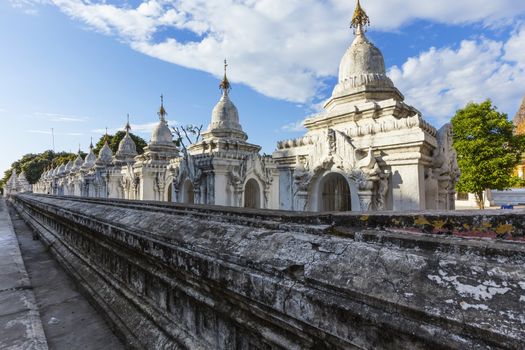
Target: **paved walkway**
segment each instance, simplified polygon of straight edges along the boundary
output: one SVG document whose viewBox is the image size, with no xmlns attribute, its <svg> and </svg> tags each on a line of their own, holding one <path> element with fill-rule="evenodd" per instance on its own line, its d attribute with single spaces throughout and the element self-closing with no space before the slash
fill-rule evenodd
<svg viewBox="0 0 525 350">
<path fill-rule="evenodd" d="M 26 270 L 15 234 L 4 199 L 0 197 L 0 349 L 48 349 L 39 313 L 31 283 Z"/>
<path fill-rule="evenodd" d="M 21 252 L 27 270 L 25 274 L 27 283 L 32 286 L 33 304 L 35 299 L 38 309 L 36 313 L 40 327 L 41 340 L 44 333 L 47 341 L 47 347 L 44 339 L 42 347 L 27 347 L 27 349 L 51 349 L 66 350 L 75 349 L 106 349 L 117 350 L 125 348 L 121 342 L 112 332 L 109 326 L 104 320 L 80 293 L 73 281 L 54 259 L 40 241 L 32 239 L 32 231 L 10 206 L 9 211 L 16 236 L 14 242 L 19 257 Z M 3 211 L 1 215 L 6 215 L 5 204 L 2 199 L 0 205 Z M 0 301 L 0 314 L 4 314 L 4 303 Z M 0 220 L 0 230 L 6 226 Z M 4 349 L 1 339 L 0 341 L 0 349 Z M 11 258 L 1 259 L 7 263 Z"/>
</svg>

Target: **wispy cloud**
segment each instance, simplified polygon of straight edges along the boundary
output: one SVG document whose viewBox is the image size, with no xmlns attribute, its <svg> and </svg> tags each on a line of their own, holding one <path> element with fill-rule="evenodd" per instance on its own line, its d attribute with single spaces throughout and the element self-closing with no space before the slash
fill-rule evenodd
<svg viewBox="0 0 525 350">
<path fill-rule="evenodd" d="M 352 39 L 351 31 L 346 27 L 354 7 L 354 1 L 342 0 L 321 1 L 317 0 L 266 0 L 262 1 L 244 0 L 155 0 L 139 1 L 135 6 L 126 1 L 121 5 L 102 0 L 48 0 L 64 13 L 101 33 L 114 36 L 135 50 L 153 57 L 189 68 L 202 70 L 219 76 L 222 72 L 221 57 L 229 57 L 232 81 L 243 83 L 268 96 L 291 101 L 310 103 L 322 87 L 324 78 L 335 76 L 343 48 L 348 46 Z M 432 1 L 410 0 L 390 0 L 386 1 L 368 1 L 365 5 L 376 30 L 396 30 L 406 23 L 419 19 L 448 24 L 480 23 L 485 26 L 493 26 L 497 23 L 511 23 L 525 13 L 525 0 L 484 1 L 481 7 L 478 0 L 450 0 Z M 167 29 L 190 32 L 195 35 L 192 41 L 186 41 L 173 37 L 159 40 L 156 34 Z M 47 0 L 12 0 L 17 5 L 40 3 Z"/>
<path fill-rule="evenodd" d="M 131 128 L 131 132 L 144 134 L 151 133 L 155 127 L 156 126 L 158 125 L 158 122 L 149 122 L 151 123 L 137 124 L 130 124 Z M 100 134 L 104 134 L 107 130 L 104 128 L 99 128 L 91 130 L 91 132 Z M 123 129 L 122 127 L 119 127 L 115 128 L 108 128 L 108 133 L 113 134 Z M 177 121 L 173 120 L 169 120 L 167 121 L 169 126 L 173 126 L 177 125 Z"/>
<path fill-rule="evenodd" d="M 55 137 L 56 136 L 81 136 L 85 134 L 81 132 L 80 132 L 54 132 Z M 26 130 L 26 132 L 31 133 L 38 134 L 42 134 L 49 135 L 53 134 L 52 130 L 30 129 L 30 130 Z"/>
<path fill-rule="evenodd" d="M 30 15 L 37 15 L 39 14 L 37 6 L 40 5 L 49 3 L 49 0 L 8 0 L 9 2 L 13 7 L 21 9 L 25 14 Z"/>
<path fill-rule="evenodd" d="M 523 49 L 525 45 L 525 24 L 505 42 L 483 38 L 462 41 L 458 48 L 433 48 L 407 60 L 401 67 L 392 67 L 389 72 L 391 78 L 405 95 L 408 102 L 415 105 L 425 115 L 434 117 L 436 127 L 446 122 L 454 115 L 456 111 L 470 101 L 479 102 L 490 97 L 499 109 L 505 111 L 516 111 L 525 91 L 525 55 Z"/>
<path fill-rule="evenodd" d="M 281 131 L 288 132 L 304 132 L 306 129 L 303 124 L 304 123 L 304 119 L 298 121 L 289 123 L 284 125 L 280 128 Z"/>
<path fill-rule="evenodd" d="M 344 48 L 350 45 L 353 35 L 347 27 L 355 2 L 346 0 L 288 0 L 145 0 L 132 3 L 127 1 L 115 3 L 103 0 L 10 0 L 15 7 L 31 6 L 49 2 L 70 17 L 105 35 L 110 35 L 141 53 L 188 68 L 196 69 L 220 76 L 222 72 L 222 57 L 228 57 L 230 64 L 230 77 L 232 81 L 245 84 L 268 97 L 315 105 L 322 97 L 325 79 L 334 77 Z M 514 34 L 514 41 L 508 41 L 504 54 L 501 47 L 486 40 L 475 40 L 474 45 L 462 45 L 461 49 L 437 48 L 410 59 L 403 66 L 391 68 L 390 73 L 401 89 L 417 107 L 430 114 L 437 108 L 436 117 L 441 120 L 465 102 L 464 98 L 476 98 L 495 92 L 495 100 L 511 100 L 503 95 L 508 88 L 515 88 L 524 72 L 515 69 L 525 63 L 521 36 Z M 423 1 L 419 0 L 390 0 L 386 1 L 368 1 L 364 4 L 373 22 L 373 30 L 396 31 L 404 25 L 419 19 L 431 22 L 452 25 L 476 24 L 486 28 L 503 28 L 510 31 L 525 15 L 525 1 L 521 0 L 460 0 Z M 175 32 L 188 32 L 193 34 L 189 41 L 175 35 L 161 40 L 157 34 L 171 29 Z M 474 67 L 476 61 L 495 74 L 488 76 L 479 69 L 460 69 L 464 66 Z M 146 124 L 135 128 L 135 132 L 149 132 L 154 125 Z M 520 98 L 513 95 L 510 104 L 518 106 Z M 64 116 L 55 116 L 58 121 L 67 121 Z M 482 76 L 486 78 L 485 83 L 477 84 Z M 288 129 L 297 129 L 297 125 L 288 125 Z M 458 62 L 450 68 L 447 62 Z M 452 55 L 456 60 L 446 61 Z M 439 70 L 432 64 L 441 65 Z M 463 55 L 471 59 L 462 60 Z M 447 74 L 451 70 L 458 74 Z M 439 84 L 440 90 L 434 93 Z"/>
<path fill-rule="evenodd" d="M 90 118 L 85 116 L 71 115 L 55 113 L 41 112 L 36 112 L 32 114 L 36 117 L 47 120 L 53 122 L 64 122 L 68 123 L 73 122 L 71 123 L 80 122 L 85 122 L 89 120 Z"/>
<path fill-rule="evenodd" d="M 42 134 L 46 134 L 50 135 L 52 134 L 51 130 L 27 130 L 27 132 L 31 133 Z"/>
</svg>

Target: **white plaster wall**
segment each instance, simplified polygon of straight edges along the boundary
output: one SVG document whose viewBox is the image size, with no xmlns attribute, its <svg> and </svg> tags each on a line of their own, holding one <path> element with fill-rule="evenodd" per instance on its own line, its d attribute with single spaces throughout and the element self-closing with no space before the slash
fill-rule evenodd
<svg viewBox="0 0 525 350">
<path fill-rule="evenodd" d="M 525 188 L 514 188 L 506 191 L 490 190 L 491 200 L 491 204 L 496 206 L 507 205 L 525 205 Z"/>
<path fill-rule="evenodd" d="M 392 165 L 392 182 L 393 210 L 396 211 L 425 210 L 425 194 L 424 171 L 424 166 L 417 164 L 411 164 L 409 165 Z"/>
<path fill-rule="evenodd" d="M 428 210 L 437 209 L 438 203 L 438 181 L 435 179 L 427 179 L 425 182 L 425 193 L 426 209 Z"/>
<path fill-rule="evenodd" d="M 214 188 L 215 194 L 215 203 L 209 203 L 212 204 L 230 206 L 233 204 L 232 200 L 231 195 L 227 189 L 228 185 L 228 181 L 227 174 L 215 172 L 215 184 Z"/>
<path fill-rule="evenodd" d="M 278 195 L 279 209 L 286 210 L 293 210 L 293 184 L 292 173 L 290 169 L 280 169 L 279 172 L 278 191 Z"/>
<path fill-rule="evenodd" d="M 140 183 L 139 195 L 138 199 L 143 200 L 155 200 L 154 192 L 153 189 L 154 181 L 153 177 L 149 174 L 142 173 L 142 177 Z"/>
<path fill-rule="evenodd" d="M 276 173 L 273 178 L 273 181 L 270 190 L 270 200 L 269 209 L 278 209 L 280 208 L 279 199 L 279 190 L 280 184 L 279 179 L 279 175 L 280 174 Z"/>
</svg>

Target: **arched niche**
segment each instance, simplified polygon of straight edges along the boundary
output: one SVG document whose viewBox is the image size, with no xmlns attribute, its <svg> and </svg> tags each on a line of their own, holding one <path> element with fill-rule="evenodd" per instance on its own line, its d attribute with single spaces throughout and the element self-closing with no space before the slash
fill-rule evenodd
<svg viewBox="0 0 525 350">
<path fill-rule="evenodd" d="M 244 208 L 261 208 L 261 191 L 259 183 L 255 179 L 251 178 L 246 183 L 244 189 Z"/>
<path fill-rule="evenodd" d="M 201 178 L 200 191 L 200 203 L 203 204 L 209 204 L 208 193 L 208 180 L 206 175 L 203 175 Z"/>
<path fill-rule="evenodd" d="M 173 202 L 173 195 L 174 193 L 173 182 L 168 182 L 170 183 L 166 186 L 166 190 L 165 197 L 168 202 Z"/>
<path fill-rule="evenodd" d="M 321 175 L 314 181 L 309 189 L 309 209 L 313 211 L 361 211 L 357 187 L 356 183 L 350 179 L 343 173 L 337 170 L 330 170 Z"/>
<path fill-rule="evenodd" d="M 324 177 L 320 185 L 321 193 L 321 200 L 320 207 L 321 211 L 351 211 L 351 192 L 346 178 L 340 174 L 336 173 L 331 173 Z"/>
</svg>

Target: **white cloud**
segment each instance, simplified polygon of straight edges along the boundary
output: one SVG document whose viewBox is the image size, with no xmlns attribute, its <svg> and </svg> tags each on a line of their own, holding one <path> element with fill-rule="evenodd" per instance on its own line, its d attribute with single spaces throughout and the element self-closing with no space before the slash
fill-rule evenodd
<svg viewBox="0 0 525 350">
<path fill-rule="evenodd" d="M 160 2 L 154 1 L 148 1 L 141 4 L 135 9 L 120 7 L 105 3 L 105 1 L 96 2 L 77 0 L 50 0 L 62 11 L 71 17 L 78 19 L 105 34 L 114 34 L 126 40 L 148 40 L 157 28 L 156 20 L 161 14 L 161 7 Z"/>
<path fill-rule="evenodd" d="M 38 15 L 39 13 L 38 9 L 38 5 L 48 4 L 50 2 L 47 0 L 8 0 L 11 5 L 15 8 L 17 8 L 22 9 L 25 14 L 30 15 Z"/>
<path fill-rule="evenodd" d="M 67 15 L 106 35 L 112 35 L 141 53 L 183 66 L 208 72 L 219 76 L 222 71 L 222 58 L 227 57 L 230 62 L 230 77 L 232 81 L 245 84 L 268 96 L 291 101 L 312 103 L 312 99 L 322 86 L 324 78 L 336 75 L 340 57 L 353 38 L 348 27 L 355 1 L 341 0 L 148 0 L 133 6 L 126 3 L 117 5 L 105 0 L 47 0 Z M 510 40 L 505 43 L 482 38 L 463 41 L 459 47 L 434 48 L 408 60 L 402 67 L 393 67 L 390 72 L 400 89 L 416 107 L 441 122 L 450 117 L 458 107 L 469 101 L 492 97 L 500 107 L 510 110 L 517 105 L 524 86 L 522 70 L 525 63 L 524 30 L 514 32 Z M 363 4 L 370 16 L 374 30 L 396 30 L 405 24 L 418 19 L 457 25 L 476 23 L 488 27 L 507 26 L 516 22 L 525 12 L 525 0 L 450 0 L 432 1 L 410 0 L 364 0 Z M 170 30 L 193 33 L 192 38 L 184 40 L 178 33 L 166 38 L 158 39 Z M 10 0 L 17 6 L 45 3 L 46 0 Z M 152 124 L 142 129 L 136 131 L 150 131 Z"/>
<path fill-rule="evenodd" d="M 281 126 L 280 130 L 286 132 L 302 132 L 306 131 L 306 129 L 303 124 L 304 123 L 304 119 L 298 121 L 289 123 L 282 126 Z"/>
<path fill-rule="evenodd" d="M 37 112 L 36 112 L 32 114 L 39 118 L 44 119 L 48 121 L 55 122 L 84 122 L 89 120 L 91 118 L 87 117 L 74 115 L 59 114 L 57 113 Z"/>
<path fill-rule="evenodd" d="M 38 130 L 30 129 L 32 130 L 27 130 L 27 132 L 32 133 L 42 134 L 46 134 L 50 135 L 52 134 L 51 130 Z"/>
<path fill-rule="evenodd" d="M 366 4 L 370 16 L 374 21 L 374 25 L 378 25 L 381 29 L 395 29 L 415 19 L 421 19 L 450 24 L 464 24 L 481 22 L 486 26 L 498 26 L 502 24 L 508 24 L 510 20 L 525 12 L 525 3 L 521 0 L 448 0 L 432 1 L 410 0 L 370 0 L 361 2 Z"/>
<path fill-rule="evenodd" d="M 55 137 L 56 136 L 80 136 L 84 135 L 83 133 L 79 132 L 54 132 Z M 53 134 L 53 133 L 50 128 L 50 130 L 44 130 L 34 129 L 26 130 L 26 132 L 30 133 L 41 134 L 49 135 Z"/>
<path fill-rule="evenodd" d="M 134 124 L 130 123 L 132 133 L 150 134 L 153 131 L 154 127 L 158 125 L 158 121 L 154 122 L 139 124 Z M 115 128 L 108 128 L 108 133 L 112 134 L 125 129 L 122 127 L 117 127 Z M 93 133 L 104 134 L 106 133 L 106 129 L 99 128 L 92 130 Z M 173 120 L 167 120 L 169 127 L 177 125 L 177 121 Z"/>
<path fill-rule="evenodd" d="M 135 7 L 128 5 L 115 5 L 103 0 L 49 0 L 64 13 L 105 34 L 114 35 L 120 40 L 126 42 L 134 49 L 145 54 L 186 67 L 202 70 L 217 75 L 222 71 L 221 62 L 223 57 L 230 59 L 231 77 L 233 81 L 246 84 L 268 96 L 292 101 L 309 102 L 321 86 L 322 78 L 335 75 L 340 57 L 351 40 L 351 31 L 347 28 L 355 2 L 346 0 L 171 0 L 145 0 Z M 385 30 L 394 30 L 415 19 L 424 19 L 445 23 L 461 24 L 479 22 L 490 25 L 506 22 L 525 12 L 525 2 L 521 0 L 450 0 L 432 1 L 410 0 L 366 0 L 364 5 L 372 19 L 374 29 Z M 155 34 L 167 29 L 185 30 L 195 34 L 194 41 L 184 41 L 173 37 L 158 41 L 154 40 Z M 32 0 L 11 0 L 17 3 L 30 3 Z"/>
<path fill-rule="evenodd" d="M 513 62 L 517 63 L 521 68 L 525 68 L 525 24 L 519 28 L 505 45 L 505 54 L 504 59 Z"/>
<path fill-rule="evenodd" d="M 480 102 L 490 97 L 496 106 L 502 111 L 516 111 L 520 100 L 525 92 L 525 54 L 523 48 L 525 44 L 525 26 L 522 26 L 506 43 L 482 38 L 475 40 L 465 40 L 456 48 L 432 48 L 416 57 L 409 58 L 401 67 L 392 67 L 388 73 L 399 89 L 405 94 L 407 101 L 421 110 L 424 115 L 434 117 L 437 125 L 441 125 L 450 119 L 456 111 L 470 101 Z"/>
</svg>

